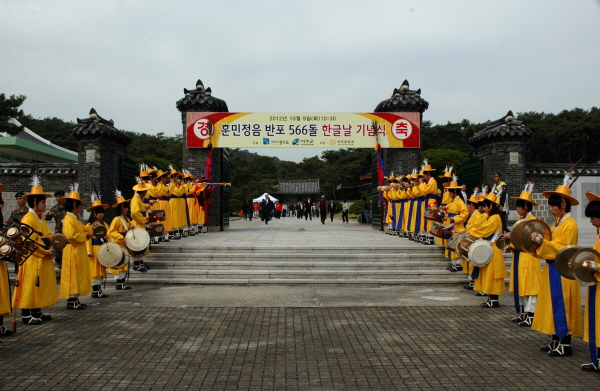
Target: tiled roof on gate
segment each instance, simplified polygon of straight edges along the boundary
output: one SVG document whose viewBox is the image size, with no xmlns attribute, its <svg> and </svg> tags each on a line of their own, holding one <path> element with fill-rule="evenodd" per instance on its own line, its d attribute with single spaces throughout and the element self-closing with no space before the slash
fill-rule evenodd
<svg viewBox="0 0 600 391">
<path fill-rule="evenodd" d="M 223 100 L 212 96 L 212 92 L 210 87 L 205 89 L 201 80 L 196 81 L 196 88 L 192 90 L 188 90 L 184 88 L 184 97 L 176 102 L 177 109 L 181 112 L 195 111 L 208 112 L 228 112 L 227 103 Z"/>
<path fill-rule="evenodd" d="M 531 130 L 526 128 L 523 122 L 515 119 L 513 113 L 509 110 L 505 116 L 495 121 L 488 121 L 485 129 L 475 134 L 469 139 L 469 143 L 476 146 L 488 140 L 489 141 L 496 139 L 506 139 L 510 138 L 526 140 L 532 134 Z"/>
<path fill-rule="evenodd" d="M 422 114 L 424 111 L 428 109 L 429 103 L 420 97 L 421 89 L 415 90 L 409 90 L 409 83 L 405 79 L 400 88 L 395 88 L 392 95 L 389 99 L 383 101 L 378 104 L 374 112 L 418 112 Z"/>
<path fill-rule="evenodd" d="M 320 193 L 320 184 L 319 179 L 309 179 L 307 180 L 280 180 L 278 186 L 278 190 L 272 194 L 300 195 L 312 195 Z"/>
<path fill-rule="evenodd" d="M 100 135 L 112 138 L 115 138 L 128 144 L 132 141 L 130 137 L 120 130 L 114 127 L 114 120 L 107 120 L 98 115 L 95 109 L 93 107 L 90 111 L 90 118 L 82 119 L 77 118 L 77 124 L 72 133 L 77 140 L 86 136 L 95 136 Z"/>
</svg>

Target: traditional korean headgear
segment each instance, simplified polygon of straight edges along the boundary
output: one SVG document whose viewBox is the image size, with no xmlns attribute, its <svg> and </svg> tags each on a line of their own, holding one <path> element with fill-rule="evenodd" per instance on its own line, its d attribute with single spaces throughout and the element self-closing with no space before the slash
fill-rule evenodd
<svg viewBox="0 0 600 391">
<path fill-rule="evenodd" d="M 479 191 L 475 191 L 471 196 L 468 201 L 472 203 L 476 204 L 480 202 L 481 202 L 480 198 L 479 194 L 480 195 Z"/>
<path fill-rule="evenodd" d="M 481 199 L 480 197 L 480 202 L 481 202 L 485 200 L 489 200 L 498 205 L 500 205 L 500 203 L 496 201 L 496 199 L 497 195 L 492 192 L 491 192 L 488 194 L 482 195 Z"/>
<path fill-rule="evenodd" d="M 416 168 L 414 168 L 411 175 L 410 176 L 411 179 L 414 180 L 418 179 L 418 175 L 419 176 Z"/>
<path fill-rule="evenodd" d="M 47 193 L 44 193 L 42 186 L 40 184 L 40 178 L 37 174 L 32 175 L 31 188 L 31 190 L 29 194 L 25 194 L 21 197 L 27 198 L 29 196 L 43 196 L 46 198 L 52 197 L 52 195 Z"/>
<path fill-rule="evenodd" d="M 452 180 L 447 188 L 448 189 L 460 189 L 462 186 L 458 184 L 458 177 L 454 174 L 453 173 Z"/>
<path fill-rule="evenodd" d="M 66 199 L 71 199 L 77 201 L 78 201 L 83 204 L 87 202 L 85 201 L 80 198 L 80 194 L 78 190 L 78 188 L 79 184 L 77 182 L 73 182 L 69 187 L 70 191 L 69 195 L 64 197 Z"/>
<path fill-rule="evenodd" d="M 172 164 L 170 164 L 169 167 L 169 177 L 173 176 L 174 175 L 178 175 L 183 177 L 183 174 L 174 169 Z"/>
<path fill-rule="evenodd" d="M 101 195 L 98 193 L 94 187 L 90 197 L 91 199 L 91 206 L 87 208 L 87 212 L 92 212 L 93 209 L 100 207 L 104 209 L 110 208 L 108 204 L 102 204 L 101 201 Z"/>
<path fill-rule="evenodd" d="M 131 200 L 129 199 L 125 199 L 122 195 L 121 191 L 120 191 L 117 189 L 115 189 L 114 194 L 116 200 L 116 204 L 111 207 L 115 208 L 122 203 L 128 202 Z"/>
<path fill-rule="evenodd" d="M 151 171 L 152 171 L 149 167 L 149 166 L 142 162 L 140 165 L 140 177 L 145 177 L 149 176 Z"/>
<path fill-rule="evenodd" d="M 182 169 L 183 177 L 185 179 L 189 178 L 194 179 L 196 178 L 191 174 L 189 170 L 185 169 Z"/>
<path fill-rule="evenodd" d="M 424 158 L 423 163 L 422 169 L 425 173 L 425 171 L 436 171 L 436 170 L 432 168 L 430 164 L 428 164 L 428 160 Z"/>
<path fill-rule="evenodd" d="M 444 171 L 443 175 L 439 176 L 439 178 L 446 179 L 450 179 L 452 178 L 452 174 L 453 166 L 447 167 L 449 166 L 446 166 Z"/>
<path fill-rule="evenodd" d="M 579 201 L 570 195 L 571 191 L 571 187 L 574 183 L 577 178 L 573 178 L 571 173 L 569 171 L 565 176 L 563 180 L 563 184 L 558 186 L 555 191 L 545 191 L 542 193 L 545 198 L 549 198 L 553 195 L 557 195 L 561 197 L 569 200 L 572 206 L 579 205 Z"/>
<path fill-rule="evenodd" d="M 159 178 L 163 176 L 164 174 L 165 176 L 165 172 L 164 172 L 160 169 L 159 169 L 154 166 L 152 168 L 156 174 L 157 177 Z"/>
<path fill-rule="evenodd" d="M 590 192 L 586 192 L 586 197 L 587 197 L 589 201 L 599 201 L 600 203 L 600 196 L 597 195 L 597 194 Z"/>
<path fill-rule="evenodd" d="M 519 197 L 510 197 L 511 199 L 516 200 L 523 200 L 530 203 L 534 206 L 539 206 L 538 204 L 532 201 L 533 192 L 534 184 L 533 182 L 527 182 L 524 189 L 521 193 Z"/>
<path fill-rule="evenodd" d="M 151 186 L 150 184 L 143 181 L 140 177 L 136 177 L 137 184 L 131 188 L 135 191 L 147 191 Z"/>
</svg>

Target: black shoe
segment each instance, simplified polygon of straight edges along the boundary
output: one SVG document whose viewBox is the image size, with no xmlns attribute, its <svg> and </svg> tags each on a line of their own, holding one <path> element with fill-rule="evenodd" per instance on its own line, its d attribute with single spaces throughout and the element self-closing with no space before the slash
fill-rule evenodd
<svg viewBox="0 0 600 391">
<path fill-rule="evenodd" d="M 553 357 L 557 357 L 572 356 L 572 349 L 570 345 L 566 345 L 562 344 L 559 343 L 557 347 L 554 349 L 548 352 L 548 356 Z"/>
<path fill-rule="evenodd" d="M 22 322 L 25 324 L 34 325 L 38 325 L 42 323 L 42 320 L 38 318 L 36 318 L 32 316 L 22 316 Z"/>
<path fill-rule="evenodd" d="M 36 318 L 40 319 L 43 321 L 48 321 L 52 320 L 52 316 L 48 314 L 44 314 L 40 312 L 32 312 L 32 316 Z"/>
<path fill-rule="evenodd" d="M 560 341 L 552 339 L 554 340 L 551 340 L 550 344 L 541 346 L 540 349 L 540 351 L 544 352 L 548 352 L 547 353 L 555 349 L 558 344 L 558 342 Z"/>
<path fill-rule="evenodd" d="M 133 287 L 126 284 L 127 283 L 123 283 L 121 284 L 117 284 L 116 289 L 117 290 L 131 290 L 132 288 Z"/>
<path fill-rule="evenodd" d="M 482 292 L 476 292 L 475 295 L 476 296 L 481 297 L 486 296 L 488 295 Z"/>
<path fill-rule="evenodd" d="M 81 303 L 77 302 L 68 302 L 67 305 L 67 310 L 82 310 L 86 309 L 87 306 Z"/>
<path fill-rule="evenodd" d="M 523 321 L 518 324 L 520 328 L 521 327 L 531 327 L 533 319 L 533 317 L 531 317 L 527 316 Z"/>
<path fill-rule="evenodd" d="M 458 265 L 453 265 L 449 271 L 454 272 L 462 271 L 463 269 L 463 267 Z"/>
<path fill-rule="evenodd" d="M 108 298 L 109 296 L 102 291 L 100 290 L 101 291 L 93 292 L 91 296 L 93 298 Z"/>
<path fill-rule="evenodd" d="M 13 332 L 2 325 L 1 327 L 0 325 L 0 335 L 3 336 L 9 336 L 13 334 Z"/>
<path fill-rule="evenodd" d="M 589 363 L 587 364 L 582 364 L 581 367 L 582 370 L 588 372 L 598 372 L 599 370 L 598 366 L 593 363 Z"/>
<path fill-rule="evenodd" d="M 526 320 L 527 317 L 526 313 L 520 313 L 518 317 L 510 319 L 514 323 L 520 323 Z"/>
<path fill-rule="evenodd" d="M 474 288 L 474 282 L 471 281 L 470 283 L 464 286 L 463 285 L 463 289 L 469 290 L 473 290 Z"/>
<path fill-rule="evenodd" d="M 499 308 L 500 306 L 499 301 L 497 300 L 489 300 L 487 301 L 482 303 L 479 305 L 483 308 Z"/>
</svg>

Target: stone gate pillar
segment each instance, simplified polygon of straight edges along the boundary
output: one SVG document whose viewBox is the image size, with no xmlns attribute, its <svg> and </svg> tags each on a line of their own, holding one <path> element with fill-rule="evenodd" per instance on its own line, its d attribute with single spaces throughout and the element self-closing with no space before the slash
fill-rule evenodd
<svg viewBox="0 0 600 391">
<path fill-rule="evenodd" d="M 429 103 L 421 98 L 421 90 L 410 90 L 408 81 L 406 79 L 399 89 L 394 89 L 392 96 L 388 99 L 381 102 L 376 107 L 374 112 L 419 112 L 421 115 L 421 120 L 420 127 L 422 124 L 422 114 L 428 108 Z M 420 148 L 384 148 L 384 163 L 388 173 L 392 172 L 405 175 L 411 173 L 413 168 L 419 168 L 422 164 Z"/>
<path fill-rule="evenodd" d="M 123 191 L 124 195 L 133 193 L 131 188 L 135 183 L 136 170 L 129 174 L 122 171 L 121 157 L 127 157 L 127 147 L 133 140 L 122 131 L 114 127 L 113 119 L 107 120 L 99 116 L 92 107 L 88 118 L 82 119 L 77 118 L 77 124 L 73 131 L 73 135 L 78 142 L 78 173 L 79 191 L 83 200 L 89 204 L 92 182 L 102 197 L 103 203 L 110 205 L 114 204 L 114 185 L 123 186 L 123 182 L 118 181 L 124 175 L 128 175 L 130 179 L 128 188 L 119 190 Z M 104 221 L 110 222 L 114 216 L 114 208 L 109 208 L 106 212 Z"/>
<path fill-rule="evenodd" d="M 519 121 L 514 118 L 511 110 L 506 115 L 496 121 L 488 121 L 485 129 L 475 134 L 469 139 L 469 143 L 475 150 L 475 156 L 483 158 L 483 183 L 491 186 L 493 182 L 493 176 L 495 172 L 501 172 L 503 180 L 507 183 L 508 196 L 518 196 L 527 181 L 526 174 L 526 143 L 532 132 L 524 126 L 523 121 Z M 515 202 L 510 199 L 509 210 L 516 211 Z M 516 216 L 511 216 L 513 220 Z"/>
<path fill-rule="evenodd" d="M 207 152 L 207 148 L 187 148 L 186 120 L 186 114 L 189 112 L 229 112 L 225 101 L 212 96 L 212 92 L 210 87 L 205 89 L 201 80 L 197 80 L 195 89 L 190 90 L 184 89 L 185 96 L 176 102 L 177 109 L 181 112 L 181 116 L 183 137 L 183 151 L 182 168 L 188 169 L 196 177 L 204 176 L 206 166 Z M 208 226 L 222 230 L 229 225 L 224 220 L 224 216 L 228 213 L 229 205 L 224 205 L 223 187 L 219 187 L 211 194 L 211 202 L 209 210 Z M 212 177 L 212 182 L 220 183 L 226 181 L 227 175 L 223 166 L 225 156 L 223 149 L 219 148 L 213 149 Z"/>
</svg>

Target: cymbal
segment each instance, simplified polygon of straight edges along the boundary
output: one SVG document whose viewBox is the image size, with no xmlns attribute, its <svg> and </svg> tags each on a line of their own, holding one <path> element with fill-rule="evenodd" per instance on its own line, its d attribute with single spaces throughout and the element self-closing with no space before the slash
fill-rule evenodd
<svg viewBox="0 0 600 391">
<path fill-rule="evenodd" d="M 600 254 L 595 250 L 591 248 L 581 248 L 578 252 L 574 254 L 573 259 L 572 267 L 575 278 L 577 280 L 583 285 L 588 286 L 594 285 L 598 282 L 595 276 L 595 272 L 588 269 L 585 264 L 589 262 L 593 262 L 598 266 L 600 263 Z"/>
<path fill-rule="evenodd" d="M 106 227 L 104 225 L 100 225 L 95 227 L 94 227 L 92 232 L 94 237 L 98 239 L 102 239 L 102 238 L 106 237 L 107 231 Z"/>
<path fill-rule="evenodd" d="M 514 226 L 511 235 L 511 242 L 516 249 L 518 250 L 537 257 L 536 251 L 538 247 L 537 243 L 531 239 L 533 233 L 541 234 L 545 240 L 551 240 L 551 231 L 549 226 L 544 221 L 540 220 L 524 219 L 522 223 Z M 513 234 L 514 236 L 514 242 L 513 239 Z"/>
<path fill-rule="evenodd" d="M 554 262 L 557 270 L 561 275 L 563 277 L 571 280 L 575 280 L 575 277 L 573 273 L 572 266 L 569 265 L 570 260 L 572 259 L 574 254 L 579 251 L 583 247 L 575 245 L 564 246 L 557 254 Z"/>
</svg>

